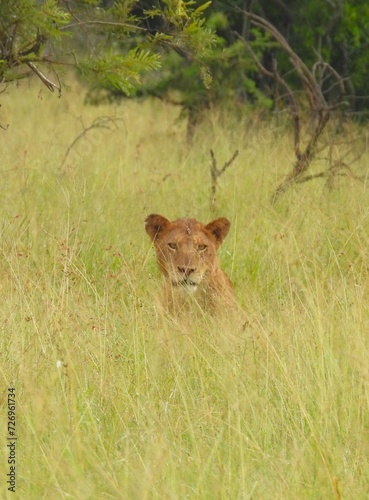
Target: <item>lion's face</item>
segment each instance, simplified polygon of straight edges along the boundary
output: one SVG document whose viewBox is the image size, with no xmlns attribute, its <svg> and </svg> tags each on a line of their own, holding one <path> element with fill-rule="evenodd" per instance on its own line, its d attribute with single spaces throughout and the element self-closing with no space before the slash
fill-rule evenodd
<svg viewBox="0 0 369 500">
<path fill-rule="evenodd" d="M 170 280 L 173 286 L 182 286 L 193 293 L 204 278 L 218 268 L 216 251 L 228 233 L 231 223 L 225 218 L 219 218 L 210 223 L 205 225 L 193 219 L 179 219 L 172 222 L 159 215 L 153 214 L 146 217 L 146 230 L 155 246 L 160 271 Z"/>
</svg>

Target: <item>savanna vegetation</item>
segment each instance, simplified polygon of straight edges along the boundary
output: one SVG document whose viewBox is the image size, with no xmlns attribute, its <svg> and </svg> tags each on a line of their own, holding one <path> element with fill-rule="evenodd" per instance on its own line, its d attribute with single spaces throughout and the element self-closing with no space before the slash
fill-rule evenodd
<svg viewBox="0 0 369 500">
<path fill-rule="evenodd" d="M 2 396 L 0 423 L 3 432 L 1 488 L 6 492 L 6 387 L 16 387 L 17 447 L 17 493 L 19 498 L 214 498 L 365 498 L 369 486 L 368 441 L 369 412 L 368 333 L 368 227 L 367 184 L 340 177 L 331 191 L 318 179 L 289 190 L 276 206 L 270 205 L 270 190 L 285 172 L 292 140 L 285 125 L 272 118 L 269 122 L 235 121 L 214 112 L 200 129 L 195 143 L 189 148 L 185 139 L 185 123 L 178 120 L 178 108 L 157 101 L 131 102 L 99 108 L 84 106 L 79 86 L 73 83 L 63 100 L 36 86 L 1 95 L 12 130 L 2 131 L 1 174 L 3 179 L 1 237 L 1 374 Z M 144 229 L 144 217 L 154 211 L 173 217 L 189 215 L 205 221 L 216 215 L 226 215 L 234 225 L 220 252 L 221 264 L 233 281 L 248 320 L 215 320 L 205 315 L 189 324 L 158 316 L 156 301 L 161 285 L 153 251 Z M 210 210 L 210 146 L 221 163 L 237 148 L 241 153 L 219 180 L 215 212 Z M 65 160 L 66 150 L 86 124 L 102 114 L 117 118 L 109 130 L 93 129 L 76 143 Z M 368 159 L 366 155 L 361 164 L 365 173 Z"/>
<path fill-rule="evenodd" d="M 369 344 L 368 267 L 369 221 L 367 176 L 369 162 L 365 104 L 368 8 L 365 2 L 262 2 L 199 3 L 166 1 L 148 5 L 144 2 L 25 0 L 0 3 L 0 173 L 2 178 L 0 264 L 1 306 L 0 364 L 1 494 L 7 498 L 233 499 L 366 498 L 369 490 Z M 143 222 L 149 213 L 159 213 L 171 219 L 187 216 L 206 222 L 223 215 L 233 223 L 219 254 L 222 267 L 232 280 L 243 315 L 215 318 L 199 311 L 187 320 L 163 315 L 157 305 L 162 283 Z M 16 494 L 8 491 L 8 388 L 16 391 Z"/>
</svg>

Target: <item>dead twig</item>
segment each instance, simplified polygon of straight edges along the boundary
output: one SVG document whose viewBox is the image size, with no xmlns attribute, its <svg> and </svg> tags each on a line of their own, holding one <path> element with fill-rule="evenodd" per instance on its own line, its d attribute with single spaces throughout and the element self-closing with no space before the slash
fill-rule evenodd
<svg viewBox="0 0 369 500">
<path fill-rule="evenodd" d="M 218 169 L 217 165 L 217 161 L 214 153 L 212 149 L 210 149 L 211 161 L 210 169 L 211 179 L 211 209 L 212 213 L 215 209 L 216 203 L 216 194 L 218 179 L 226 170 L 233 162 L 239 154 L 239 150 L 236 150 L 230 160 L 226 161 L 221 169 Z"/>
<path fill-rule="evenodd" d="M 314 174 L 310 174 L 299 178 L 295 183 L 304 183 L 314 179 L 323 178 L 327 178 L 327 182 L 330 187 L 334 177 L 349 177 L 357 181 L 364 182 L 366 175 L 355 175 L 349 165 L 339 162 L 337 162 L 328 169 L 318 173 Z"/>
<path fill-rule="evenodd" d="M 62 169 L 72 148 L 76 145 L 78 141 L 82 139 L 87 133 L 94 129 L 106 129 L 111 130 L 111 126 L 116 123 L 120 119 L 107 116 L 103 116 L 95 119 L 91 125 L 83 128 L 83 129 L 76 137 L 68 147 L 61 163 L 60 168 Z"/>
<path fill-rule="evenodd" d="M 258 58 L 251 45 L 244 37 L 237 35 L 239 39 L 243 42 L 252 56 L 258 68 L 262 73 L 276 82 L 278 86 L 284 90 L 284 94 L 294 126 L 294 149 L 296 160 L 291 171 L 275 190 L 272 198 L 273 204 L 294 183 L 306 182 L 307 180 L 324 176 L 320 174 L 306 175 L 306 173 L 319 151 L 326 148 L 326 143 L 322 147 L 321 138 L 334 110 L 343 105 L 343 98 L 345 91 L 345 83 L 343 78 L 326 62 L 319 55 L 319 59 L 310 70 L 289 44 L 280 32 L 267 20 L 250 12 L 238 9 L 254 25 L 269 33 L 288 56 L 292 67 L 299 77 L 305 95 L 309 104 L 309 114 L 312 119 L 313 127 L 304 127 L 304 147 L 301 146 L 302 126 L 303 120 L 307 118 L 301 113 L 297 99 L 285 79 L 279 74 L 276 59 L 273 60 L 272 69 L 268 69 Z M 332 174 L 328 168 L 327 177 Z"/>
<path fill-rule="evenodd" d="M 61 89 L 60 80 L 58 85 L 54 83 L 43 74 L 32 62 L 29 61 L 25 63 L 38 77 L 51 92 L 54 92 L 54 89 L 57 89 L 59 93 L 59 98 L 61 95 Z"/>
<path fill-rule="evenodd" d="M 324 129 L 328 122 L 330 115 L 328 112 L 324 112 L 324 110 L 320 110 L 319 113 L 318 123 L 311 136 L 305 148 L 304 152 L 299 154 L 291 172 L 287 176 L 279 185 L 272 196 L 272 202 L 275 203 L 280 197 L 292 184 L 297 183 L 300 178 L 307 171 L 316 155 L 317 149 L 318 141 L 324 130 Z"/>
</svg>

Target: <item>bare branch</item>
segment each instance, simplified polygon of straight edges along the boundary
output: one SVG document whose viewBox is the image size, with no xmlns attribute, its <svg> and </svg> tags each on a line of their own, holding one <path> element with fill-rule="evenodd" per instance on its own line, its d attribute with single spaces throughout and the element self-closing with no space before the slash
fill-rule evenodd
<svg viewBox="0 0 369 500">
<path fill-rule="evenodd" d="M 231 160 L 226 161 L 221 169 L 217 169 L 217 163 L 215 155 L 212 149 L 210 149 L 211 161 L 210 171 L 211 175 L 211 210 L 214 211 L 216 203 L 216 192 L 218 179 L 234 161 L 239 153 L 237 149 L 230 159 Z"/>
<path fill-rule="evenodd" d="M 272 198 L 272 202 L 275 203 L 286 190 L 293 184 L 298 182 L 301 177 L 309 168 L 315 156 L 318 141 L 330 117 L 329 113 L 322 110 L 320 110 L 318 124 L 313 133 L 307 145 L 303 154 L 302 153 L 295 163 L 292 171 L 277 188 Z"/>
<path fill-rule="evenodd" d="M 68 147 L 60 166 L 61 169 L 64 165 L 70 152 L 77 142 L 90 131 L 97 128 L 102 129 L 111 129 L 111 125 L 118 121 L 120 119 L 107 116 L 102 116 L 97 118 L 96 118 L 90 126 L 84 128 L 76 137 Z"/>
<path fill-rule="evenodd" d="M 295 154 L 297 158 L 301 158 L 300 143 L 301 128 L 300 123 L 300 115 L 298 106 L 294 95 L 291 89 L 287 83 L 279 74 L 277 68 L 277 62 L 274 58 L 273 63 L 273 73 L 274 77 L 279 85 L 285 89 L 288 101 L 290 106 L 290 110 L 294 123 L 294 144 Z"/>
<path fill-rule="evenodd" d="M 78 21 L 59 28 L 60 31 L 64 31 L 77 26 L 95 25 L 99 26 L 120 27 L 138 31 L 147 31 L 146 28 L 141 27 L 125 23 L 110 21 L 106 21 L 93 20 L 89 21 Z"/>
<path fill-rule="evenodd" d="M 61 95 L 61 91 L 60 80 L 59 82 L 59 86 L 55 84 L 44 75 L 32 62 L 28 61 L 24 63 L 31 68 L 30 69 L 40 78 L 40 79 L 48 89 L 52 92 L 54 92 L 54 88 L 58 89 L 59 95 L 60 96 Z"/>
<path fill-rule="evenodd" d="M 332 116 L 334 110 L 344 105 L 345 87 L 345 81 L 330 64 L 323 60 L 319 52 L 317 55 L 318 59 L 310 70 L 291 47 L 282 34 L 268 21 L 257 15 L 241 9 L 237 10 L 248 18 L 251 24 L 269 33 L 287 55 L 293 69 L 299 76 L 303 90 L 303 95 L 308 98 L 309 108 L 309 114 L 302 113 L 298 102 L 297 93 L 292 90 L 285 78 L 279 74 L 276 60 L 274 58 L 272 70 L 266 67 L 258 58 L 252 47 L 252 43 L 239 35 L 235 34 L 244 43 L 260 71 L 269 78 L 273 79 L 284 92 L 282 99 L 286 100 L 294 126 L 294 148 L 296 159 L 291 172 L 286 177 L 279 185 L 275 191 L 272 199 L 274 203 L 293 183 L 302 183 L 314 178 L 326 177 L 330 180 L 333 175 L 347 175 L 356 178 L 343 161 L 343 157 L 334 163 L 332 156 L 332 146 L 330 150 L 329 167 L 326 171 L 316 174 L 307 175 L 307 171 L 319 153 L 328 147 L 327 142 L 322 141 L 322 137 L 328 123 Z M 302 124 L 304 118 L 306 122 L 304 129 L 304 147 L 301 146 Z M 341 172 L 345 167 L 347 172 Z"/>
<path fill-rule="evenodd" d="M 312 74 L 305 64 L 292 48 L 290 46 L 287 41 L 279 31 L 269 22 L 265 19 L 250 12 L 240 9 L 236 9 L 251 19 L 251 23 L 269 32 L 285 51 L 289 56 L 291 62 L 297 71 L 302 81 L 306 84 L 314 99 L 316 105 L 324 106 L 325 102 L 324 98 Z"/>
<path fill-rule="evenodd" d="M 360 176 L 353 174 L 351 168 L 347 165 L 341 165 L 339 166 L 337 165 L 327 170 L 314 174 L 307 175 L 298 179 L 296 182 L 299 183 L 304 183 L 314 179 L 322 178 L 341 177 L 349 177 L 360 182 L 363 182 L 367 176 Z M 346 172 L 342 172 L 343 168 L 348 170 Z"/>
<path fill-rule="evenodd" d="M 345 91 L 344 80 L 330 64 L 322 60 L 318 60 L 313 66 L 311 72 L 316 82 L 317 80 L 317 71 L 320 69 L 322 72 L 320 86 L 322 88 L 322 92 L 327 94 L 336 87 L 338 88 L 338 95 L 331 105 L 331 106 L 337 103 L 342 105 L 342 99 L 344 95 Z M 333 83 L 327 89 L 323 90 L 323 83 L 333 77 Z M 326 76 L 323 75 L 326 74 Z"/>
</svg>

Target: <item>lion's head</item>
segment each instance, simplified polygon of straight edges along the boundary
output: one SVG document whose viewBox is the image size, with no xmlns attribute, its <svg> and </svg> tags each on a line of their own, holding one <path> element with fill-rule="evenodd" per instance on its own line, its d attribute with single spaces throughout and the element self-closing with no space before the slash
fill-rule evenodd
<svg viewBox="0 0 369 500">
<path fill-rule="evenodd" d="M 195 291 L 200 283 L 219 268 L 216 252 L 219 247 L 229 232 L 230 222 L 225 218 L 219 218 L 205 225 L 194 219 L 185 218 L 176 220 L 171 222 L 163 216 L 153 214 L 146 218 L 146 231 L 154 244 L 157 256 L 159 269 L 165 277 L 169 279 L 173 286 L 183 286 L 189 291 Z"/>
</svg>

